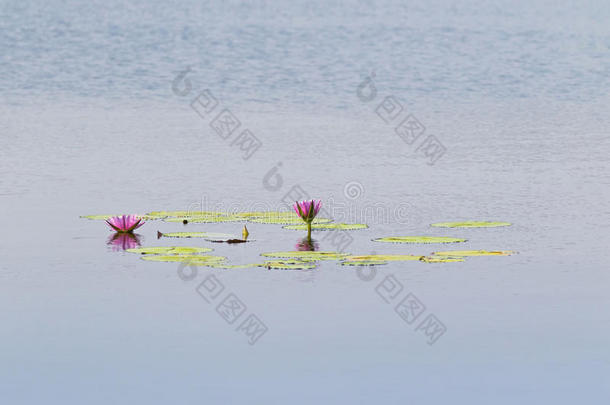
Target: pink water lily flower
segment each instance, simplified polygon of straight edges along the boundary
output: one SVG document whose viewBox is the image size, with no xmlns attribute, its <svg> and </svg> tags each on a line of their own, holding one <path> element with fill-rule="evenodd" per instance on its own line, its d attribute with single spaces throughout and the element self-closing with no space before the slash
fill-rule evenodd
<svg viewBox="0 0 610 405">
<path fill-rule="evenodd" d="M 301 201 L 295 202 L 294 207 L 295 212 L 307 223 L 308 228 L 308 232 L 307 239 L 311 241 L 311 224 L 313 220 L 316 216 L 320 210 L 321 206 L 321 200 L 313 200 L 309 201 Z"/>
<path fill-rule="evenodd" d="M 145 222 L 140 218 L 135 215 L 123 215 L 121 216 L 116 216 L 108 219 L 106 222 L 112 229 L 118 232 L 125 233 L 132 232 L 136 229 L 143 225 Z"/>
</svg>

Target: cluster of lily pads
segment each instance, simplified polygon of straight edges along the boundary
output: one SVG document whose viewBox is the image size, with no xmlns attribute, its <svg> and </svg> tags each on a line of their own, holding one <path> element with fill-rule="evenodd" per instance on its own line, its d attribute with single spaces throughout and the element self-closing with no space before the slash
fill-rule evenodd
<svg viewBox="0 0 610 405">
<path fill-rule="evenodd" d="M 259 267 L 270 269 L 314 269 L 320 261 L 334 261 L 343 266 L 369 266 L 384 265 L 390 262 L 419 261 L 429 263 L 462 262 L 466 257 L 483 256 L 507 256 L 515 252 L 509 251 L 461 250 L 433 252 L 429 255 L 387 254 L 354 255 L 339 252 L 310 250 L 261 253 L 263 258 L 260 262 L 247 264 L 231 264 L 226 257 L 207 254 L 214 249 L 201 247 L 168 246 L 170 247 L 133 247 L 125 250 L 140 255 L 144 261 L 178 262 L 190 265 L 227 269 Z M 366 224 L 355 224 L 333 223 L 329 218 L 316 218 L 320 203 L 312 202 L 295 202 L 295 212 L 285 211 L 228 213 L 209 211 L 155 211 L 142 216 L 87 215 L 83 218 L 105 220 L 115 231 L 128 233 L 150 220 L 162 220 L 166 222 L 199 223 L 246 222 L 266 224 L 281 224 L 285 229 L 308 230 L 308 240 L 311 241 L 311 230 L 353 230 L 369 228 Z M 243 240 L 231 234 L 204 232 L 184 232 L 158 233 L 158 237 L 181 238 L 202 238 L 207 241 L 216 242 L 247 241 L 248 229 L 244 226 Z M 376 242 L 420 244 L 455 243 L 466 242 L 461 238 L 426 236 L 391 236 L 373 239 Z M 512 225 L 507 222 L 469 221 L 465 222 L 432 223 L 432 227 L 459 228 L 499 227 Z"/>
</svg>

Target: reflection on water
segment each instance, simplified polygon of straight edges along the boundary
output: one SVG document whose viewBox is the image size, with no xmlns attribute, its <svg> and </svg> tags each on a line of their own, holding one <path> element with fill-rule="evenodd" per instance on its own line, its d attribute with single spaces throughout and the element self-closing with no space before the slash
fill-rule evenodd
<svg viewBox="0 0 610 405">
<path fill-rule="evenodd" d="M 137 234 L 129 233 L 122 233 L 116 232 L 108 238 L 107 245 L 109 245 L 113 251 L 123 251 L 127 249 L 137 248 L 141 246 L 141 235 Z"/>
<path fill-rule="evenodd" d="M 309 240 L 308 238 L 304 238 L 300 240 L 299 240 L 295 247 L 297 251 L 316 251 L 320 248 L 319 247 L 318 243 L 313 239 Z"/>
</svg>

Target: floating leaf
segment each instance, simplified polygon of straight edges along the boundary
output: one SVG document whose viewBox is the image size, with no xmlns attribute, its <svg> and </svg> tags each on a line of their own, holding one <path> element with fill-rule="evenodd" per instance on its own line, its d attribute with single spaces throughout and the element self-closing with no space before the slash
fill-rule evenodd
<svg viewBox="0 0 610 405">
<path fill-rule="evenodd" d="M 463 257 L 470 256 L 506 256 L 516 253 L 512 251 L 494 251 L 472 250 L 469 251 L 449 251 L 433 252 L 432 255 L 435 256 Z"/>
<path fill-rule="evenodd" d="M 456 262 L 463 262 L 464 260 L 463 258 L 457 257 L 440 257 L 428 256 L 426 257 L 421 257 L 420 261 L 428 263 L 437 263 Z"/>
<path fill-rule="evenodd" d="M 113 217 L 117 216 L 121 216 L 119 215 L 84 215 L 79 217 L 82 218 L 93 220 L 106 220 Z"/>
<path fill-rule="evenodd" d="M 235 216 L 221 216 L 211 215 L 209 216 L 197 216 L 173 217 L 169 217 L 164 219 L 165 222 L 182 222 L 186 220 L 190 223 L 211 223 L 234 222 L 238 222 L 245 221 L 245 219 L 241 217 Z"/>
<path fill-rule="evenodd" d="M 338 260 L 343 259 L 349 254 L 338 253 L 340 252 L 324 251 L 287 251 L 283 252 L 278 252 L 262 253 L 261 256 L 270 257 L 284 258 L 291 259 L 289 258 L 305 261 L 332 260 Z"/>
<path fill-rule="evenodd" d="M 247 268 L 260 267 L 264 264 L 260 263 L 248 264 L 235 265 L 220 263 L 210 263 L 205 265 L 208 267 L 222 269 L 240 269 Z"/>
<path fill-rule="evenodd" d="M 294 215 L 293 217 L 256 217 L 248 219 L 248 221 L 253 223 L 272 224 L 302 224 L 303 220 L 298 216 Z M 328 223 L 333 220 L 326 218 L 316 218 L 313 220 L 313 224 L 319 224 Z"/>
<path fill-rule="evenodd" d="M 375 260 L 354 260 L 352 261 L 344 261 L 340 262 L 341 265 L 346 266 L 367 266 L 384 265 L 389 263 L 387 261 Z"/>
<path fill-rule="evenodd" d="M 144 255 L 140 258 L 148 261 L 171 262 L 182 262 L 187 263 L 190 265 L 206 265 L 212 263 L 217 263 L 225 261 L 226 257 L 221 256 L 205 255 Z"/>
<path fill-rule="evenodd" d="M 316 267 L 316 264 L 313 262 L 308 262 L 300 260 L 275 260 L 271 261 L 266 261 L 258 266 L 270 269 L 276 269 L 297 270 L 312 269 Z"/>
<path fill-rule="evenodd" d="M 172 233 L 162 233 L 161 235 L 162 237 L 183 238 L 202 238 L 210 240 L 217 240 L 222 241 L 230 239 L 236 239 L 238 238 L 234 235 L 222 233 L 200 232 L 174 232 Z"/>
<path fill-rule="evenodd" d="M 127 251 L 132 253 L 147 254 L 151 254 L 153 255 L 158 254 L 163 255 L 188 254 L 203 253 L 212 251 L 214 249 L 199 247 L 143 247 L 139 248 L 126 249 Z"/>
<path fill-rule="evenodd" d="M 209 216 L 221 216 L 228 215 L 227 213 L 214 211 L 154 211 L 147 214 L 148 216 L 153 217 L 159 218 L 174 217 L 188 217 Z"/>
<path fill-rule="evenodd" d="M 312 230 L 352 230 L 365 229 L 369 226 L 365 224 L 356 224 L 334 223 L 329 223 L 325 224 L 312 224 Z M 300 230 L 307 230 L 307 224 L 302 224 L 300 225 L 294 225 L 284 226 L 283 229 Z"/>
<path fill-rule="evenodd" d="M 513 224 L 506 222 L 502 222 L 480 221 L 464 221 L 462 222 L 451 222 L 435 223 L 430 225 L 433 227 L 460 228 L 469 228 L 490 227 L 496 227 L 509 226 Z"/>
<path fill-rule="evenodd" d="M 440 237 L 418 236 L 400 236 L 398 237 L 387 237 L 374 239 L 373 241 L 379 242 L 400 243 L 450 243 L 465 242 L 466 239 L 453 238 L 449 237 Z"/>
<path fill-rule="evenodd" d="M 418 260 L 423 256 L 417 255 L 383 255 L 369 255 L 349 256 L 345 257 L 345 261 L 413 261 Z"/>
</svg>

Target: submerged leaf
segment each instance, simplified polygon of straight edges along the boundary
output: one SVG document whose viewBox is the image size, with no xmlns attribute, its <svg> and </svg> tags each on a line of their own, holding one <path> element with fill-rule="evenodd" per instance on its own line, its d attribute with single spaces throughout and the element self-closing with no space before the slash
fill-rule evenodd
<svg viewBox="0 0 610 405">
<path fill-rule="evenodd" d="M 496 227 L 509 226 L 513 224 L 506 222 L 502 222 L 480 221 L 463 221 L 461 222 L 451 222 L 435 223 L 430 225 L 433 227 L 460 228 L 469 228 L 490 227 Z"/>
<path fill-rule="evenodd" d="M 328 223 L 324 224 L 312 224 L 312 230 L 352 230 L 365 229 L 369 227 L 365 224 L 356 224 L 334 223 Z M 298 230 L 307 230 L 307 224 L 302 224 L 300 225 L 294 225 L 284 226 L 283 229 Z"/>
<path fill-rule="evenodd" d="M 377 242 L 400 243 L 451 243 L 464 242 L 467 240 L 465 239 L 446 237 L 441 237 L 419 236 L 400 236 L 396 237 L 385 237 L 372 240 Z"/>
<path fill-rule="evenodd" d="M 433 252 L 431 256 L 439 256 L 446 257 L 444 256 L 455 257 L 478 256 L 507 256 L 516 253 L 512 251 L 494 251 L 472 250 L 468 250 L 470 251 L 464 250 L 466 251 L 449 251 Z"/>
<path fill-rule="evenodd" d="M 212 251 L 214 249 L 199 247 L 143 247 L 139 248 L 126 249 L 127 251 L 132 253 L 147 254 L 155 255 L 156 254 L 165 255 L 186 254 L 203 253 Z"/>
</svg>

